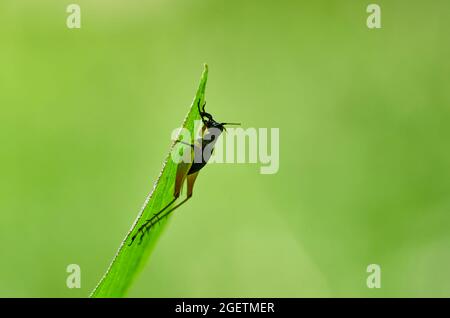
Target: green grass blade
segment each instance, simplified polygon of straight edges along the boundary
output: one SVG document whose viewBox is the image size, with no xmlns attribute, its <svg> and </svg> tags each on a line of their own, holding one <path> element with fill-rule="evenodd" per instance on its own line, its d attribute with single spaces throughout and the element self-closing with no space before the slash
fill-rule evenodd
<svg viewBox="0 0 450 318">
<path fill-rule="evenodd" d="M 177 164 L 170 160 L 170 152 L 174 146 L 174 142 L 164 163 L 160 175 L 154 185 L 153 189 L 147 198 L 143 207 L 132 227 L 126 236 L 112 262 L 105 274 L 91 295 L 91 297 L 123 297 L 138 272 L 142 267 L 152 251 L 167 222 L 167 218 L 160 221 L 144 238 L 141 244 L 138 244 L 139 238 L 131 245 L 129 245 L 131 235 L 138 229 L 140 225 L 172 200 L 174 188 L 174 182 L 177 170 Z M 196 95 L 182 126 L 190 131 L 193 140 L 195 135 L 194 130 L 194 126 L 195 120 L 201 119 L 197 107 L 198 100 L 203 103 L 205 97 L 205 93 L 208 71 L 207 64 L 204 69 Z"/>
</svg>

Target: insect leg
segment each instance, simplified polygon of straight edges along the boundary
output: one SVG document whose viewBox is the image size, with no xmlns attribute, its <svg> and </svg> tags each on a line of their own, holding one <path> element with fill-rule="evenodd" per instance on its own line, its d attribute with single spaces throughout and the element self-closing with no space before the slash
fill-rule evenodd
<svg viewBox="0 0 450 318">
<path fill-rule="evenodd" d="M 157 213 L 153 215 L 152 216 L 151 218 L 146 220 L 139 228 L 135 234 L 131 237 L 131 241 L 129 245 L 131 245 L 139 234 L 141 234 L 140 243 L 146 231 L 148 231 L 153 225 L 157 223 L 160 219 L 159 215 L 161 214 L 175 202 L 178 198 L 178 196 L 176 196 L 161 210 Z"/>
<path fill-rule="evenodd" d="M 131 238 L 130 246 L 133 243 L 137 236 L 140 235 L 140 244 L 143 238 L 148 231 L 150 231 L 153 226 L 159 222 L 161 218 L 160 216 L 179 198 L 184 181 L 186 179 L 187 173 L 189 169 L 191 164 L 181 162 L 178 166 L 175 180 L 174 191 L 173 199 L 163 208 L 157 213 L 152 215 L 151 218 L 146 220 L 139 228 L 135 234 Z"/>
<path fill-rule="evenodd" d="M 180 143 L 191 147 L 192 148 L 196 147 L 194 146 L 196 145 L 192 144 L 179 140 L 174 141 L 177 143 Z"/>
<path fill-rule="evenodd" d="M 163 215 L 162 214 L 162 218 L 164 218 L 166 217 L 179 207 L 186 202 L 192 197 L 193 193 L 193 189 L 195 181 L 198 175 L 198 172 L 194 173 L 187 176 L 187 197 L 182 201 L 176 205 L 168 211 Z"/>
</svg>

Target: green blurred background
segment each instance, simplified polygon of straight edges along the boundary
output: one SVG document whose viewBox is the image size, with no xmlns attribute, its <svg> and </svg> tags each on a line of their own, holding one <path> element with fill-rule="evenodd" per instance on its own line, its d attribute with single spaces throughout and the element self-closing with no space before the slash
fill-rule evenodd
<svg viewBox="0 0 450 318">
<path fill-rule="evenodd" d="M 128 293 L 132 297 L 301 296 L 450 296 L 450 75 L 450 3 L 446 1 L 376 1 L 382 8 L 382 30 L 369 30 L 366 26 L 368 1 L 162 0 L 76 1 L 81 7 L 82 29 L 69 31 L 66 26 L 66 6 L 71 3 L 59 0 L 31 1 L 1 0 L 0 5 L 0 216 L 0 297 L 87 297 L 103 274 L 150 191 L 168 151 L 171 131 L 181 124 L 196 90 L 204 61 L 211 66 L 207 91 L 208 109 L 219 120 L 243 122 L 244 127 L 280 127 L 280 169 L 277 175 L 261 175 L 257 164 L 208 165 L 197 180 L 194 198 L 175 214 L 145 268 Z M 81 265 L 82 289 L 66 288 L 66 265 L 73 263 Z M 373 263 L 381 265 L 381 289 L 366 288 L 366 266 Z"/>
</svg>

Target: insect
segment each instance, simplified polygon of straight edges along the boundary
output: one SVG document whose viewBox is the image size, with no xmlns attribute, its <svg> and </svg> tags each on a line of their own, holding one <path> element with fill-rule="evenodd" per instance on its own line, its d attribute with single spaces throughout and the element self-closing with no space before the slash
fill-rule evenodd
<svg viewBox="0 0 450 318">
<path fill-rule="evenodd" d="M 151 229 L 155 225 L 162 219 L 166 217 L 186 202 L 192 197 L 193 193 L 194 184 L 200 170 L 206 165 L 212 154 L 216 142 L 221 133 L 226 130 L 224 125 L 241 125 L 238 123 L 221 123 L 214 120 L 212 115 L 205 111 L 206 102 L 200 107 L 200 99 L 197 104 L 198 110 L 203 123 L 201 130 L 201 137 L 196 140 L 194 144 L 190 144 L 178 140 L 177 143 L 181 143 L 190 146 L 194 154 L 192 162 L 182 162 L 178 164 L 175 180 L 173 199 L 163 208 L 149 219 L 145 221 L 131 238 L 130 246 L 134 241 L 140 235 L 139 245 L 143 238 Z M 183 184 L 187 182 L 187 193 L 186 198 L 174 206 L 172 206 L 180 196 Z"/>
</svg>

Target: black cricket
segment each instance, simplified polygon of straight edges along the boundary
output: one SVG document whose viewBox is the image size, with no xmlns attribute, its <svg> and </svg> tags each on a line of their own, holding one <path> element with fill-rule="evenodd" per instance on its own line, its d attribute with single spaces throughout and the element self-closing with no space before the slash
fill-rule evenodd
<svg viewBox="0 0 450 318">
<path fill-rule="evenodd" d="M 137 231 L 131 238 L 130 246 L 134 242 L 138 235 L 140 235 L 139 245 L 142 241 L 144 236 L 162 219 L 166 217 L 192 197 L 194 184 L 200 170 L 206 165 L 212 154 L 216 142 L 221 134 L 225 130 L 225 125 L 241 125 L 238 123 L 221 123 L 214 120 L 212 115 L 205 111 L 206 101 L 200 108 L 200 98 L 197 105 L 203 124 L 201 131 L 201 137 L 197 139 L 194 144 L 188 144 L 181 141 L 176 141 L 185 144 L 191 147 L 194 154 L 192 162 L 188 163 L 181 162 L 177 168 L 173 198 L 167 205 L 142 224 Z M 187 196 L 179 203 L 171 207 L 180 196 L 181 190 L 185 180 L 187 183 Z"/>
</svg>

